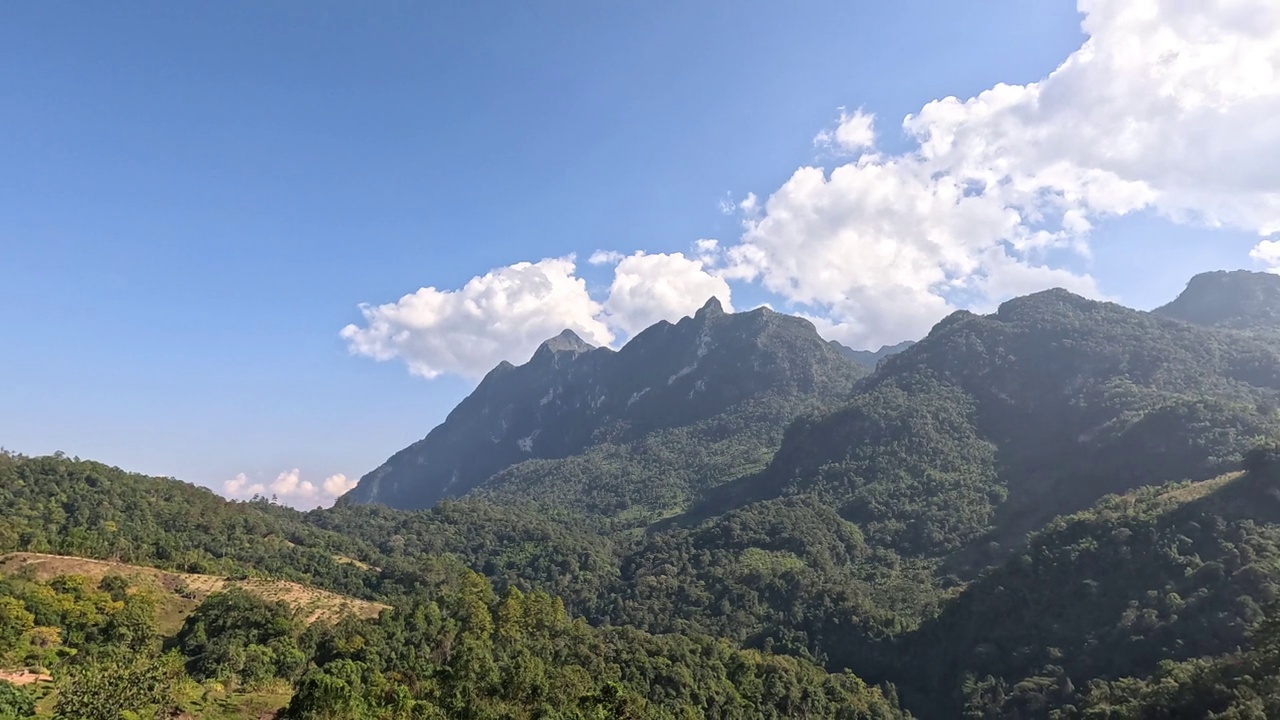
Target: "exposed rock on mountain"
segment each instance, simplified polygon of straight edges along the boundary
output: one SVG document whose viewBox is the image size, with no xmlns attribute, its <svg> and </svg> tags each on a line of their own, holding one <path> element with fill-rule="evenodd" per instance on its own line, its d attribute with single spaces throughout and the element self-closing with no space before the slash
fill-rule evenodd
<svg viewBox="0 0 1280 720">
<path fill-rule="evenodd" d="M 864 371 L 823 341 L 809 321 L 761 309 L 729 315 L 713 297 L 694 315 L 674 324 L 662 321 L 643 331 L 618 351 L 590 346 L 568 330 L 543 344 L 525 365 L 499 364 L 428 437 L 403 450 L 363 478 L 345 501 L 380 503 L 407 509 L 428 507 L 442 499 L 461 496 L 503 470 L 526 460 L 565 458 L 606 442 L 626 443 L 656 431 L 693 425 L 747 403 L 767 398 L 840 397 Z"/>
</svg>

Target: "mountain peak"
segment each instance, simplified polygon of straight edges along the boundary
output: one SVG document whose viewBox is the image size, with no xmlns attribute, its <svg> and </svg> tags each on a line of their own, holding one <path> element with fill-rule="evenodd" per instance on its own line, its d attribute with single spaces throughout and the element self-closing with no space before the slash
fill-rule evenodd
<svg viewBox="0 0 1280 720">
<path fill-rule="evenodd" d="M 543 342 L 535 354 L 540 354 L 544 352 L 558 353 L 567 352 L 575 354 L 580 354 L 595 349 L 596 347 L 585 341 L 572 330 L 567 328 L 559 334 Z"/>
<path fill-rule="evenodd" d="M 709 316 L 715 316 L 725 314 L 721 303 L 717 297 L 711 296 L 697 312 L 694 318 Z"/>
<path fill-rule="evenodd" d="M 1173 301 L 1153 311 L 1157 315 L 1200 325 L 1238 329 L 1280 329 L 1280 276 L 1269 273 L 1238 270 L 1234 271 L 1217 271 L 1202 273 L 1191 278 L 1183 292 Z"/>
<path fill-rule="evenodd" d="M 780 414 L 768 422 L 771 432 L 790 419 L 793 408 L 812 407 L 830 397 L 842 397 L 866 371 L 832 353 L 809 321 L 793 316 L 756 313 L 728 314 L 718 299 L 712 297 L 695 315 L 674 325 L 664 320 L 638 333 L 617 351 L 593 347 L 569 330 L 543 343 L 525 366 L 497 368 L 427 436 L 397 453 L 364 477 L 351 493 L 352 502 L 379 502 L 402 508 L 425 508 L 443 499 L 462 497 L 507 469 L 531 459 L 560 459 L 580 455 L 603 442 L 629 443 L 661 430 L 691 427 L 724 413 L 745 414 L 746 408 L 777 407 Z"/>
</svg>

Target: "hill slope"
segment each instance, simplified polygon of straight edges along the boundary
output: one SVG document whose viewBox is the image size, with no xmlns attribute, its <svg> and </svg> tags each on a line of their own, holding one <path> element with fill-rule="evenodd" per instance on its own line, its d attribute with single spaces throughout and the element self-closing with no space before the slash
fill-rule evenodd
<svg viewBox="0 0 1280 720">
<path fill-rule="evenodd" d="M 937 617 L 905 640 L 900 662 L 921 672 L 919 688 L 947 689 L 935 700 L 940 710 L 964 701 L 1005 714 L 1017 710 L 1025 717 L 1044 717 L 1033 709 L 1083 701 L 1074 690 L 1063 693 L 1064 686 L 1085 689 L 1091 680 L 1154 675 L 1166 661 L 1183 661 L 1231 652 L 1251 644 L 1251 634 L 1280 596 L 1280 475 L 1275 468 L 1242 476 L 1237 473 L 1202 482 L 1150 487 L 1106 499 L 1088 511 L 1056 520 L 1033 535 L 1025 549 L 978 579 Z M 969 690 L 984 689 L 967 699 L 960 681 L 966 674 L 982 681 Z"/>
<path fill-rule="evenodd" d="M 99 463 L 61 456 L 29 457 L 0 452 L 0 553 L 20 551 L 103 559 L 198 574 L 268 576 L 317 586 L 365 599 L 376 572 L 351 560 L 376 560 L 373 549 L 361 540 L 315 527 L 302 512 L 264 502 L 229 502 L 207 489 L 167 478 L 156 478 L 128 472 Z"/>
<path fill-rule="evenodd" d="M 0 575 L 18 575 L 44 581 L 66 576 L 87 577 L 95 586 L 108 576 L 120 576 L 136 587 L 154 592 L 163 597 L 161 616 L 184 618 L 211 594 L 237 588 L 266 599 L 284 602 L 308 624 L 316 622 L 335 622 L 345 617 L 375 618 L 383 609 L 391 609 L 388 605 L 344 596 L 295 582 L 262 578 L 231 578 L 214 575 L 173 572 L 145 566 L 70 556 L 18 552 L 0 556 Z"/>
<path fill-rule="evenodd" d="M 42 702 L 60 716 L 108 720 L 129 712 L 148 717 L 245 718 L 281 709 L 286 718 L 462 717 L 665 718 L 903 718 L 891 688 L 874 688 L 848 673 L 829 673 L 811 661 L 736 648 L 726 641 L 695 634 L 654 636 L 631 628 L 595 628 L 571 618 L 558 598 L 508 587 L 499 596 L 487 581 L 449 558 L 426 555 L 388 557 L 360 542 L 304 521 L 304 515 L 262 503 L 230 503 L 175 480 L 134 475 L 87 461 L 0 455 L 4 540 L 22 550 L 0 562 L 0 668 L 31 665 L 50 669 L 57 693 Z M 33 546 L 74 547 L 128 555 L 142 564 L 227 567 L 251 576 L 242 580 L 184 574 L 109 561 L 32 554 Z M 363 602 L 264 577 L 269 569 L 280 577 L 314 578 L 336 586 L 349 582 L 374 602 Z M 0 681 L 0 710 L 30 714 L 36 696 Z M 158 595 L 181 600 L 184 593 L 204 600 L 194 607 L 155 602 Z M 332 553 L 339 548 L 363 551 L 367 565 Z M 177 615 L 181 627 L 174 636 L 156 611 Z M 179 654 L 161 656 L 162 642 Z M 351 508 L 355 511 L 394 513 L 385 509 Z"/>
</svg>

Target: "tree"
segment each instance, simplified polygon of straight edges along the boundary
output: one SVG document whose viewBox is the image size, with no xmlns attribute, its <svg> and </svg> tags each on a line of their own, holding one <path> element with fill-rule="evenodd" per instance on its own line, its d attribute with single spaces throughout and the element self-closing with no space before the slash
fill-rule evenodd
<svg viewBox="0 0 1280 720">
<path fill-rule="evenodd" d="M 182 658 L 171 653 L 157 658 L 140 657 L 136 659 L 87 662 L 74 665 L 59 683 L 58 699 L 53 712 L 56 718 L 68 720 L 119 720 L 126 713 L 138 713 L 151 709 L 161 713 L 169 711 L 174 704 L 173 692 L 182 675 Z"/>
<path fill-rule="evenodd" d="M 15 650 L 25 633 L 34 627 L 34 616 L 26 608 L 23 602 L 11 597 L 0 597 L 0 658 L 4 657 Z"/>
<path fill-rule="evenodd" d="M 35 714 L 36 704 L 36 699 L 33 694 L 24 688 L 16 686 L 6 681 L 0 681 L 0 720 L 18 720 L 29 717 Z"/>
</svg>

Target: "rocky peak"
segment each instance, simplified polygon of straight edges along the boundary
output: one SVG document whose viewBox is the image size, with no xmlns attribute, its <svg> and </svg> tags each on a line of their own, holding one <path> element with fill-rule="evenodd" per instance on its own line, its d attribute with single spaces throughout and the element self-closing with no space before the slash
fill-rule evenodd
<svg viewBox="0 0 1280 720">
<path fill-rule="evenodd" d="M 349 500 L 357 502 L 381 502 L 403 508 L 426 508 L 443 498 L 461 496 L 506 468 L 530 459 L 556 459 L 578 454 L 604 439 L 624 441 L 661 429 L 692 425 L 751 401 L 774 397 L 807 398 L 845 393 L 865 371 L 842 358 L 822 341 L 810 321 L 773 313 L 727 313 L 720 301 L 712 296 L 699 311 L 675 324 L 662 321 L 640 332 L 617 351 L 594 347 L 569 329 L 543 343 L 524 366 L 500 365 L 436 429 L 361 479 Z"/>
<path fill-rule="evenodd" d="M 566 353 L 578 355 L 592 350 L 596 347 L 588 343 L 570 329 L 565 329 L 559 334 L 543 342 L 535 352 L 534 357 L 549 354 L 561 354 Z"/>
<path fill-rule="evenodd" d="M 575 332 L 565 327 L 561 333 L 540 345 L 537 350 L 548 350 L 554 352 L 573 352 L 573 354 L 595 350 L 595 346 L 584 340 Z"/>
<path fill-rule="evenodd" d="M 722 304 L 717 297 L 711 296 L 697 312 L 694 317 L 698 319 L 723 315 L 725 314 Z"/>
</svg>

